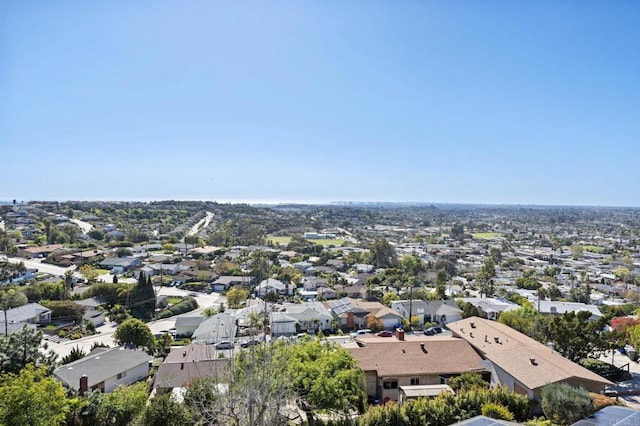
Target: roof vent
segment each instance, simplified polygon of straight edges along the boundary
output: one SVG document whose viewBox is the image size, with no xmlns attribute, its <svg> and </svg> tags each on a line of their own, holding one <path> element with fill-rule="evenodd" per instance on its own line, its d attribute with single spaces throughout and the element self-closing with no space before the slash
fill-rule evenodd
<svg viewBox="0 0 640 426">
<path fill-rule="evenodd" d="M 539 365 L 538 364 L 535 358 L 529 358 L 529 361 L 531 365 L 535 366 Z"/>
<path fill-rule="evenodd" d="M 460 330 L 460 332 L 464 334 L 464 328 L 461 327 Z"/>
<path fill-rule="evenodd" d="M 406 353 L 406 349 L 404 348 L 402 348 L 402 353 Z"/>
<path fill-rule="evenodd" d="M 427 354 L 428 352 L 425 346 L 425 344 L 426 343 L 422 342 L 420 344 L 421 349 L 423 353 Z"/>
<path fill-rule="evenodd" d="M 500 341 L 500 340 L 498 336 L 494 336 L 494 340 L 496 344 L 497 342 L 499 345 Z"/>
<path fill-rule="evenodd" d="M 471 328 L 476 328 L 476 326 L 474 322 L 471 322 L 470 324 Z"/>
<path fill-rule="evenodd" d="M 472 332 L 470 332 L 469 335 L 472 339 L 474 337 Z"/>
</svg>

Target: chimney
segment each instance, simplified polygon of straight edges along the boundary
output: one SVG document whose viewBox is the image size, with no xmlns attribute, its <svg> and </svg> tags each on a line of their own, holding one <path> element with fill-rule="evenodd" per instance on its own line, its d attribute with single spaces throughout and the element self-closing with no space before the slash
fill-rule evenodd
<svg viewBox="0 0 640 426">
<path fill-rule="evenodd" d="M 425 346 L 425 344 L 426 343 L 422 342 L 420 344 L 421 349 L 423 353 L 427 354 L 428 352 Z"/>
<path fill-rule="evenodd" d="M 82 396 L 88 391 L 88 376 L 83 374 L 79 381 L 79 395 Z"/>
<path fill-rule="evenodd" d="M 401 329 L 398 329 L 397 332 L 397 336 L 398 340 L 403 341 L 405 340 L 405 331 Z"/>
</svg>

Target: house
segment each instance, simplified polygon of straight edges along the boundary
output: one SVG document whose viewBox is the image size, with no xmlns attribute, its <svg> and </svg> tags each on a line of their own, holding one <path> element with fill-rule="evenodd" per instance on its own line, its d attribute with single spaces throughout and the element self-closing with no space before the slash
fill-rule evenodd
<svg viewBox="0 0 640 426">
<path fill-rule="evenodd" d="M 303 286 L 304 290 L 310 291 L 314 291 L 320 288 L 324 288 L 328 287 L 328 281 L 326 278 L 310 277 L 305 277 L 303 281 Z"/>
<path fill-rule="evenodd" d="M 200 324 L 194 331 L 192 337 L 192 341 L 196 343 L 204 343 L 211 344 L 226 340 L 233 340 L 237 333 L 237 326 L 235 317 L 226 313 L 219 313 L 204 320 Z"/>
<path fill-rule="evenodd" d="M 116 257 L 110 257 L 106 258 L 100 262 L 99 266 L 106 269 L 114 270 L 119 273 L 123 273 L 133 268 L 137 267 L 141 265 L 141 260 L 136 257 L 124 257 L 120 258 Z"/>
<path fill-rule="evenodd" d="M 279 295 L 285 295 L 289 296 L 293 295 L 293 291 L 295 286 L 290 284 L 286 284 L 276 279 L 270 278 L 264 280 L 256 287 L 255 291 L 258 297 L 264 298 L 267 294 L 273 292 L 277 293 Z"/>
<path fill-rule="evenodd" d="M 149 373 L 150 363 L 154 358 L 141 350 L 128 348 L 121 346 L 114 348 L 96 348 L 83 358 L 57 368 L 53 371 L 54 376 L 65 384 L 68 388 L 82 392 L 98 389 L 104 393 L 108 393 L 114 390 L 118 385 L 128 385 L 147 378 Z"/>
<path fill-rule="evenodd" d="M 347 348 L 365 374 L 365 389 L 371 401 L 398 401 L 400 396 L 399 389 L 415 386 L 446 384 L 449 379 L 465 372 L 476 372 L 482 374 L 488 379 L 488 374 L 481 364 L 483 358 L 463 339 L 446 336 L 429 337 L 399 334 L 398 339 L 376 337 L 358 338 L 358 348 Z"/>
<path fill-rule="evenodd" d="M 470 317 L 448 325 L 454 336 L 465 339 L 483 358 L 482 364 L 491 374 L 491 385 L 504 385 L 514 392 L 528 396 L 539 401 L 542 387 L 548 384 L 562 382 L 575 386 L 580 386 L 591 392 L 602 393 L 607 385 L 611 385 L 611 382 L 573 362 L 565 358 L 548 347 L 521 333 L 503 324 L 478 317 Z"/>
<path fill-rule="evenodd" d="M 176 336 L 192 336 L 195 331 L 199 326 L 206 319 L 203 315 L 197 314 L 184 314 L 176 317 L 175 326 L 176 332 Z"/>
<path fill-rule="evenodd" d="M 51 322 L 51 317 L 52 311 L 49 309 L 37 303 L 28 303 L 28 304 L 15 308 L 6 311 L 6 319 L 8 324 L 46 324 Z M 5 323 L 4 325 L 5 315 L 0 315 L 0 327 L 4 335 Z M 18 329 L 22 328 L 21 325 Z"/>
<path fill-rule="evenodd" d="M 163 362 L 159 367 L 155 377 L 153 386 L 159 394 L 167 393 L 177 388 L 186 388 L 194 379 L 205 377 L 216 377 L 219 381 L 225 382 L 228 369 L 229 358 L 218 358 L 216 349 L 213 345 L 197 344 L 190 344 L 182 347 L 173 347 Z"/>
<path fill-rule="evenodd" d="M 297 326 L 298 322 L 296 319 L 284 312 L 272 312 L 269 316 L 270 328 L 272 337 L 275 338 L 282 336 L 286 336 L 288 337 L 297 334 L 298 332 Z"/>
<path fill-rule="evenodd" d="M 326 300 L 330 300 L 337 299 L 339 296 L 338 292 L 331 288 L 327 287 L 328 288 L 321 287 L 319 288 L 318 288 L 316 292 L 317 294 L 317 298 L 320 298 Z"/>
<path fill-rule="evenodd" d="M 98 308 L 103 304 L 95 298 L 89 298 L 87 299 L 79 300 L 74 303 L 81 305 L 85 307 L 85 312 L 84 319 L 93 323 L 97 327 L 103 325 L 105 322 L 105 316 L 104 311 Z"/>
<path fill-rule="evenodd" d="M 62 250 L 64 246 L 61 244 L 53 244 L 49 245 L 35 247 L 28 247 L 23 249 L 19 251 L 19 255 L 29 258 L 43 258 L 47 257 L 54 252 Z"/>
<path fill-rule="evenodd" d="M 420 300 L 413 300 L 409 301 L 405 300 L 391 301 L 391 309 L 399 313 L 403 318 L 408 319 L 412 316 L 418 316 L 420 323 L 431 322 L 442 324 L 447 324 L 462 319 L 462 311 L 453 300 L 430 300 L 426 301 Z"/>
<path fill-rule="evenodd" d="M 553 301 L 547 300 L 540 300 L 534 305 L 541 314 L 552 315 L 557 315 L 572 312 L 587 311 L 591 313 L 589 320 L 593 321 L 602 317 L 603 316 L 598 307 L 594 305 L 590 305 L 582 303 Z"/>
<path fill-rule="evenodd" d="M 500 314 L 505 311 L 518 309 L 521 306 L 505 300 L 492 298 L 460 298 L 459 300 L 469 303 L 478 309 L 480 315 L 491 320 L 497 320 Z"/>
<path fill-rule="evenodd" d="M 339 320 L 342 328 L 354 329 L 367 328 L 367 316 L 372 315 L 382 322 L 384 329 L 393 329 L 402 323 L 402 315 L 378 302 L 370 302 L 346 297 L 335 301 L 327 302 L 327 306 L 337 320 Z"/>
<path fill-rule="evenodd" d="M 314 332 L 321 330 L 327 330 L 331 329 L 332 324 L 334 317 L 322 303 L 318 302 L 306 302 L 301 304 L 285 303 L 284 306 L 286 315 L 296 320 L 298 326 L 296 327 L 299 331 Z"/>
<path fill-rule="evenodd" d="M 225 291 L 232 287 L 236 285 L 240 285 L 246 287 L 250 287 L 254 277 L 246 276 L 220 276 L 211 284 L 213 291 L 219 292 L 221 291 Z"/>
</svg>

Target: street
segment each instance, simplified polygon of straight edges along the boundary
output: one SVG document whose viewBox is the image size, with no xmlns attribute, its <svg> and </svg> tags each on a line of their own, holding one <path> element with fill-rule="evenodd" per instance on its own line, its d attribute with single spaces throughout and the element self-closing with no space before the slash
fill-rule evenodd
<svg viewBox="0 0 640 426">
<path fill-rule="evenodd" d="M 49 348 L 58 354 L 59 358 L 66 356 L 76 346 L 88 353 L 91 347 L 95 343 L 102 343 L 114 347 L 113 335 L 117 326 L 113 323 L 108 321 L 103 325 L 96 328 L 98 334 L 81 338 L 76 340 L 69 340 L 58 343 L 47 341 Z M 198 296 L 193 297 L 198 301 L 199 308 L 193 311 L 173 317 L 154 321 L 147 323 L 153 335 L 162 331 L 167 330 L 175 326 L 176 318 L 180 316 L 190 316 L 201 313 L 205 308 L 210 307 L 215 309 L 219 308 L 220 303 L 226 303 L 226 299 L 222 295 L 215 293 L 210 294 L 198 293 Z M 188 296 L 190 292 L 170 287 L 161 287 L 157 295 L 176 296 Z"/>
</svg>

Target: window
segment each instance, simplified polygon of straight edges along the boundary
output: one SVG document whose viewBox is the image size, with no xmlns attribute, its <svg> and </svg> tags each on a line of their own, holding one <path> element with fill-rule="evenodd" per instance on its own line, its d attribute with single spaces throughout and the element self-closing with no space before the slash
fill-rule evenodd
<svg viewBox="0 0 640 426">
<path fill-rule="evenodd" d="M 418 377 L 415 377 L 410 379 L 410 385 L 414 386 L 415 385 L 419 385 L 420 383 L 420 381 Z"/>
<path fill-rule="evenodd" d="M 117 376 L 117 380 L 122 379 L 120 378 L 126 377 L 126 371 L 124 372 L 118 373 Z"/>
<path fill-rule="evenodd" d="M 398 385 L 398 383 L 397 379 L 385 379 L 383 383 L 383 388 L 386 389 L 397 389 Z"/>
</svg>

